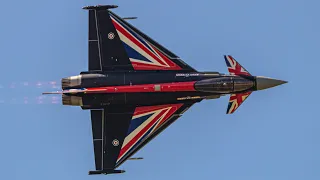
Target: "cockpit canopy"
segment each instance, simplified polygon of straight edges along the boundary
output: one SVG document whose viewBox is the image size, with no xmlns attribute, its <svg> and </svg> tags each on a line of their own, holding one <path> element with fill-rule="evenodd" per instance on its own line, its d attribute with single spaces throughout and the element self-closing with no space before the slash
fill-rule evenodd
<svg viewBox="0 0 320 180">
<path fill-rule="evenodd" d="M 230 77 L 225 77 L 213 78 L 202 80 L 195 83 L 195 89 L 199 91 L 208 92 L 215 92 L 220 94 L 221 93 L 229 93 L 243 91 L 252 88 L 254 84 L 252 80 L 247 79 L 237 76 L 228 76 Z"/>
</svg>

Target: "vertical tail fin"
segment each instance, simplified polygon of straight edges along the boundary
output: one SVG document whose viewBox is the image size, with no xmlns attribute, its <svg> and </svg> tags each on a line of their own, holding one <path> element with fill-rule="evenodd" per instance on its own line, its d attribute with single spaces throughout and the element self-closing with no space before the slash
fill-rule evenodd
<svg viewBox="0 0 320 180">
<path fill-rule="evenodd" d="M 251 76 L 251 74 L 243 67 L 230 55 L 226 55 L 224 56 L 228 69 L 229 73 L 232 75 L 240 75 Z"/>
</svg>

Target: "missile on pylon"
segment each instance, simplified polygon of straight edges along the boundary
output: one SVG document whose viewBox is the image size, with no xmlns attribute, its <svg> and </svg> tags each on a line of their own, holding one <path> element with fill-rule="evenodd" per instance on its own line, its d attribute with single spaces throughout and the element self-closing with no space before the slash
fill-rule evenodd
<svg viewBox="0 0 320 180">
<path fill-rule="evenodd" d="M 130 158 L 127 160 L 142 160 L 144 158 L 142 157 L 138 157 L 134 158 Z"/>
<path fill-rule="evenodd" d="M 121 19 L 126 20 L 133 20 L 138 18 L 136 17 L 124 17 Z"/>
</svg>

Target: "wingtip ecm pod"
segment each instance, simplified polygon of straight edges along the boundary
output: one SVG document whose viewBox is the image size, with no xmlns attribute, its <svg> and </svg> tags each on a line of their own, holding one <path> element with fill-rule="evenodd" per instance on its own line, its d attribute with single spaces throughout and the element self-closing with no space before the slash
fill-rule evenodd
<svg viewBox="0 0 320 180">
<path fill-rule="evenodd" d="M 105 174 L 103 175 L 112 174 L 116 174 L 125 173 L 125 170 L 98 170 L 96 171 L 90 171 L 89 170 L 88 175 L 96 175 Z"/>
<path fill-rule="evenodd" d="M 93 6 L 86 6 L 81 9 L 90 10 L 102 10 L 111 9 L 118 8 L 118 6 L 116 5 L 97 5 Z"/>
<path fill-rule="evenodd" d="M 97 5 L 93 6 L 86 6 L 81 9 L 88 10 L 104 10 L 118 8 L 118 6 L 116 5 Z M 126 20 L 133 20 L 138 18 L 136 17 L 124 17 L 121 19 Z"/>
</svg>

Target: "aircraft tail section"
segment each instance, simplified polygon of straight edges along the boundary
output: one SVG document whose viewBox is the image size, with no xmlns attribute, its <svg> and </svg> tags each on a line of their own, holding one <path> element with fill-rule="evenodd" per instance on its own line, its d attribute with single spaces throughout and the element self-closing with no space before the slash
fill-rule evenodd
<svg viewBox="0 0 320 180">
<path fill-rule="evenodd" d="M 235 94 L 231 94 L 230 97 L 228 106 L 226 114 L 231 114 L 235 112 L 240 106 L 249 96 L 252 92 L 252 91 L 243 93 Z"/>
</svg>

